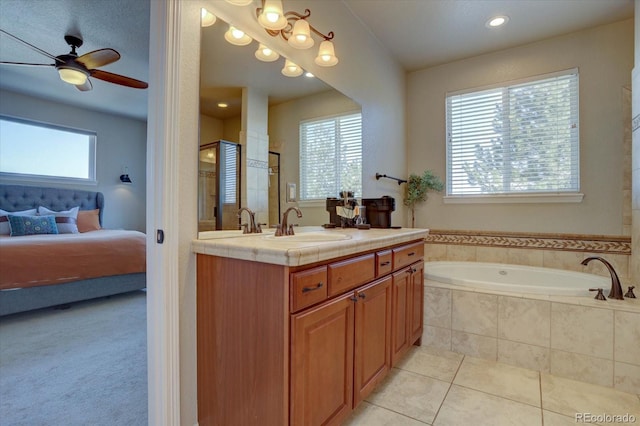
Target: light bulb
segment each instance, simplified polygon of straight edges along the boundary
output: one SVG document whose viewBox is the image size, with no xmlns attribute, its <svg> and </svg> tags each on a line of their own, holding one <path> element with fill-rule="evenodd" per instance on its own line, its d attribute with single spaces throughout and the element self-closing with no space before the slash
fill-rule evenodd
<svg viewBox="0 0 640 426">
<path fill-rule="evenodd" d="M 216 21 L 216 16 L 214 15 L 206 9 L 202 7 L 201 12 L 201 27 L 207 27 L 213 25 Z"/>
</svg>

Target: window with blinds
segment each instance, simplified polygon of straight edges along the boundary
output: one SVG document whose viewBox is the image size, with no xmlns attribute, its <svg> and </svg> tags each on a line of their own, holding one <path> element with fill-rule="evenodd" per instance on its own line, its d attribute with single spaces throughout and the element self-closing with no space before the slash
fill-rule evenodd
<svg viewBox="0 0 640 426">
<path fill-rule="evenodd" d="M 355 196 L 362 195 L 362 119 L 359 113 L 301 122 L 300 127 L 300 200 L 317 200 L 329 197 L 337 197 L 342 190 L 353 191 Z"/>
<path fill-rule="evenodd" d="M 579 191 L 579 132 L 578 77 L 577 68 L 506 86 L 447 94 L 446 100 L 447 130 L 447 195 L 451 196 L 570 193 Z"/>
</svg>

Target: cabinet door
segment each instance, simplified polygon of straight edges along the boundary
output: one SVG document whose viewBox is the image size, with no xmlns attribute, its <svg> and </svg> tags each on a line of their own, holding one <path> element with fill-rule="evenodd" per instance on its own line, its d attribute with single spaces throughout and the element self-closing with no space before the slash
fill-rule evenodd
<svg viewBox="0 0 640 426">
<path fill-rule="evenodd" d="M 411 314 L 409 321 L 409 326 L 410 344 L 416 343 L 420 346 L 423 329 L 424 292 L 424 262 L 421 261 L 411 265 L 412 271 L 410 281 Z"/>
<path fill-rule="evenodd" d="M 391 358 L 392 366 L 395 366 L 402 356 L 408 350 L 411 345 L 407 320 L 411 308 L 411 304 L 409 299 L 410 295 L 411 270 L 406 268 L 397 272 L 392 275 L 392 283 L 393 295 L 392 302 L 393 306 L 392 311 L 392 337 Z"/>
<path fill-rule="evenodd" d="M 291 385 L 290 394 L 291 410 L 290 425 L 339 425 L 352 411 L 353 393 L 354 311 L 353 292 L 346 295 L 291 316 Z"/>
<path fill-rule="evenodd" d="M 354 401 L 354 407 L 371 393 L 373 389 L 387 374 L 391 367 L 390 351 L 391 341 L 392 276 L 388 276 L 356 291 L 355 316 Z"/>
</svg>

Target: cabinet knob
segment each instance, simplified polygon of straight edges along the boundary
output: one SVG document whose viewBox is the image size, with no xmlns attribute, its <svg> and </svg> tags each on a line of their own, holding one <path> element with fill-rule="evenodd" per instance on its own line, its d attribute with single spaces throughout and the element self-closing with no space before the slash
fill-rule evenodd
<svg viewBox="0 0 640 426">
<path fill-rule="evenodd" d="M 366 294 L 365 293 L 362 293 L 358 294 L 358 297 L 362 299 L 365 299 L 366 298 Z"/>
</svg>

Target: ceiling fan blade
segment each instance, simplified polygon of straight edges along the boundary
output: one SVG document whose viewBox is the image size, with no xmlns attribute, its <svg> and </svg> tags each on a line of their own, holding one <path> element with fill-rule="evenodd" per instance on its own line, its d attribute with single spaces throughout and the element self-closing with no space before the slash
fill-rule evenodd
<svg viewBox="0 0 640 426">
<path fill-rule="evenodd" d="M 10 65 L 29 66 L 38 66 L 55 67 L 55 64 L 48 64 L 30 63 L 16 62 L 4 61 L 0 61 L 0 64 Z"/>
<path fill-rule="evenodd" d="M 76 85 L 76 88 L 80 91 L 84 92 L 92 90 L 92 84 L 90 80 L 88 79 L 87 79 L 84 84 L 78 85 Z"/>
<path fill-rule="evenodd" d="M 89 70 L 91 76 L 108 82 L 117 84 L 129 87 L 141 89 L 146 89 L 149 85 L 145 82 L 128 77 L 100 70 L 92 69 L 94 70 Z"/>
<path fill-rule="evenodd" d="M 84 54 L 76 59 L 76 61 L 81 63 L 88 69 L 92 69 L 100 67 L 115 62 L 121 58 L 120 54 L 113 49 L 107 48 L 97 50 Z"/>
<path fill-rule="evenodd" d="M 39 53 L 48 57 L 49 58 L 59 62 L 63 62 L 62 61 L 54 56 L 43 50 L 17 37 L 1 29 L 0 28 L 0 33 L 4 34 L 23 44 Z"/>
</svg>

